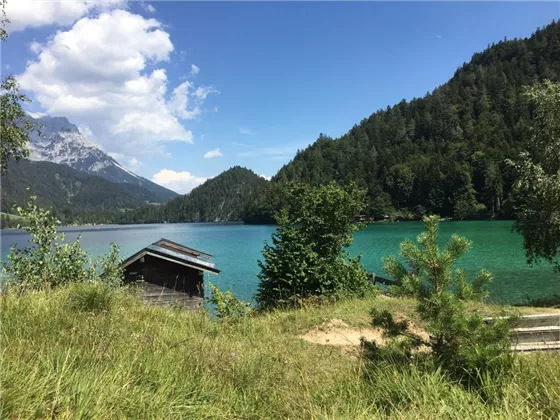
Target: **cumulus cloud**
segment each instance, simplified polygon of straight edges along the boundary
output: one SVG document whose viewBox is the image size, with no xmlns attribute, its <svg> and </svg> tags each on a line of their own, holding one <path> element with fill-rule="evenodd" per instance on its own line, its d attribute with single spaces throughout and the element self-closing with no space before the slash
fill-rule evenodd
<svg viewBox="0 0 560 420">
<path fill-rule="evenodd" d="M 10 22 L 7 26 L 8 32 L 20 31 L 30 27 L 38 27 L 48 25 L 56 25 L 58 26 L 71 25 L 77 20 L 93 12 L 99 12 L 127 5 L 125 0 L 83 0 L 61 1 L 15 0 L 11 0 L 7 2 L 5 10 Z"/>
<path fill-rule="evenodd" d="M 262 174 L 259 174 L 259 176 L 267 180 L 268 181 L 270 181 L 272 177 L 271 176 L 267 176 Z"/>
<path fill-rule="evenodd" d="M 144 11 L 148 12 L 149 13 L 155 13 L 156 11 L 155 7 L 152 5 L 151 4 L 142 2 L 141 5 Z"/>
<path fill-rule="evenodd" d="M 239 133 L 243 135 L 254 135 L 254 132 L 251 130 L 247 128 L 242 128 L 244 127 L 240 128 L 239 129 Z"/>
<path fill-rule="evenodd" d="M 196 76 L 200 71 L 200 68 L 194 64 L 192 64 L 191 67 L 190 75 L 192 76 Z"/>
<path fill-rule="evenodd" d="M 218 147 L 216 149 L 206 152 L 203 157 L 206 158 L 214 158 L 223 156 L 223 155 Z"/>
<path fill-rule="evenodd" d="M 208 95 L 217 91 L 214 87 L 195 86 L 190 82 L 185 82 L 174 88 L 169 96 L 169 85 L 165 69 L 157 67 L 169 61 L 174 48 L 169 36 L 159 21 L 122 10 L 113 10 L 92 18 L 82 18 L 68 31 L 59 31 L 42 46 L 36 59 L 29 62 L 23 74 L 18 76 L 22 88 L 33 92 L 36 99 L 49 114 L 64 115 L 76 123 L 88 126 L 106 151 L 131 155 L 153 154 L 166 155 L 162 143 L 172 141 L 192 143 L 192 132 L 184 127 L 181 121 L 195 118 L 202 113 L 202 106 Z"/>
<path fill-rule="evenodd" d="M 176 171 L 167 169 L 163 169 L 152 176 L 152 181 L 179 193 L 185 194 L 191 191 L 192 189 L 208 180 L 210 178 L 198 177 L 194 176 L 193 174 L 187 171 Z"/>
<path fill-rule="evenodd" d="M 188 120 L 197 118 L 202 112 L 201 108 L 206 98 L 210 93 L 217 92 L 213 87 L 208 87 L 193 89 L 193 82 L 185 81 L 175 88 L 173 91 L 171 99 L 168 104 L 168 107 L 173 114 L 174 115 L 180 118 Z M 203 95 L 198 92 L 201 90 L 209 93 Z"/>
</svg>

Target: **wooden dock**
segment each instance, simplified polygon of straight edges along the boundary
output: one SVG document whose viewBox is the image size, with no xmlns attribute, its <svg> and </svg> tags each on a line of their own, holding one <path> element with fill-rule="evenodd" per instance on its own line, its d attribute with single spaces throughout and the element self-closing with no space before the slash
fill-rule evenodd
<svg viewBox="0 0 560 420">
<path fill-rule="evenodd" d="M 520 317 L 516 325 L 512 330 L 511 338 L 512 350 L 519 352 L 532 351 L 555 350 L 560 350 L 560 313 L 548 314 L 527 315 Z M 492 322 L 493 318 L 487 318 L 485 322 Z"/>
<path fill-rule="evenodd" d="M 512 331 L 512 348 L 517 351 L 554 350 L 560 350 L 560 313 L 550 314 L 529 315 L 521 317 L 517 325 Z"/>
</svg>

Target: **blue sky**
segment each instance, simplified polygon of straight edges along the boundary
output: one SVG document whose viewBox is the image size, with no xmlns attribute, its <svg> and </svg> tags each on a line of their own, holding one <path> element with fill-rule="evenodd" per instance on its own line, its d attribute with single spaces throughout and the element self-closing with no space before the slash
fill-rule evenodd
<svg viewBox="0 0 560 420">
<path fill-rule="evenodd" d="M 131 2 L 112 0 L 113 4 L 80 3 L 69 11 L 64 3 L 24 7 L 29 0 L 9 0 L 7 12 L 12 21 L 11 36 L 2 49 L 2 72 L 16 73 L 33 102 L 28 110 L 66 116 L 119 161 L 141 175 L 182 192 L 234 165 L 243 165 L 264 176 L 271 176 L 300 149 L 313 142 L 321 132 L 336 138 L 376 110 L 421 95 L 447 81 L 458 67 L 492 43 L 505 38 L 527 37 L 537 28 L 560 18 L 560 3 L 482 2 L 385 3 L 285 2 L 206 3 L 186 2 Z"/>
</svg>

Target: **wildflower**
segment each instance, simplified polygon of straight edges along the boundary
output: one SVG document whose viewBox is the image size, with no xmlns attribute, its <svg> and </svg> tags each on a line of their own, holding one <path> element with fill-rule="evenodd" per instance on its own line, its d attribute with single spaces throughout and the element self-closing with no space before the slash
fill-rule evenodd
<svg viewBox="0 0 560 420">
<path fill-rule="evenodd" d="M 236 353 L 235 352 L 231 352 L 230 355 L 231 358 L 233 359 L 235 357 Z"/>
</svg>

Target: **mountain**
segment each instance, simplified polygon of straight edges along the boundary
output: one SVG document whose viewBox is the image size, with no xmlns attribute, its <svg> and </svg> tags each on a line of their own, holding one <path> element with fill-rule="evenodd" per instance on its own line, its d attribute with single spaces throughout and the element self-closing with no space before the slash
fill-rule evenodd
<svg viewBox="0 0 560 420">
<path fill-rule="evenodd" d="M 512 217 L 510 194 L 513 180 L 504 159 L 515 158 L 526 146 L 531 118 L 531 110 L 523 93 L 524 87 L 545 79 L 560 80 L 560 23 L 554 22 L 526 39 L 507 40 L 492 45 L 459 68 L 450 80 L 422 98 L 406 101 L 376 112 L 353 127 L 348 133 L 337 139 L 322 135 L 309 147 L 297 153 L 293 160 L 281 168 L 268 187 L 250 203 L 245 219 L 253 221 L 270 220 L 270 214 L 281 202 L 277 189 L 287 181 L 298 181 L 319 185 L 334 180 L 343 183 L 353 181 L 368 191 L 369 205 L 364 211 L 377 217 L 392 215 L 408 218 L 416 218 L 429 213 L 457 218 L 496 217 Z"/>
<path fill-rule="evenodd" d="M 123 223 L 150 223 L 173 222 L 200 222 L 233 221 L 240 220 L 242 211 L 246 205 L 268 182 L 264 178 L 245 168 L 235 166 L 195 188 L 189 194 L 173 199 L 162 205 L 148 205 L 135 210 L 125 212 L 119 221 Z"/>
<path fill-rule="evenodd" d="M 91 175 L 96 175 L 114 183 L 125 184 L 124 189 L 141 201 L 156 202 L 164 202 L 179 195 L 178 194 L 133 173 L 121 165 L 114 159 L 108 155 L 96 144 L 86 139 L 74 124 L 70 123 L 67 118 L 46 116 L 32 120 L 33 124 L 40 127 L 40 135 L 35 132 L 30 133 L 30 160 L 37 161 L 44 161 L 67 165 L 74 169 L 84 172 Z"/>
<path fill-rule="evenodd" d="M 137 207 L 141 205 L 141 201 L 126 189 L 126 185 L 111 182 L 101 177 L 88 174 L 65 165 L 48 162 L 34 161 L 24 159 L 17 162 L 10 162 L 8 173 L 2 177 L 1 204 L 3 211 L 10 212 L 14 205 L 25 205 L 33 192 L 37 197 L 37 202 L 40 207 L 52 209 L 57 216 L 65 223 L 74 222 L 90 222 L 105 223 L 114 217 L 118 210 Z"/>
</svg>

